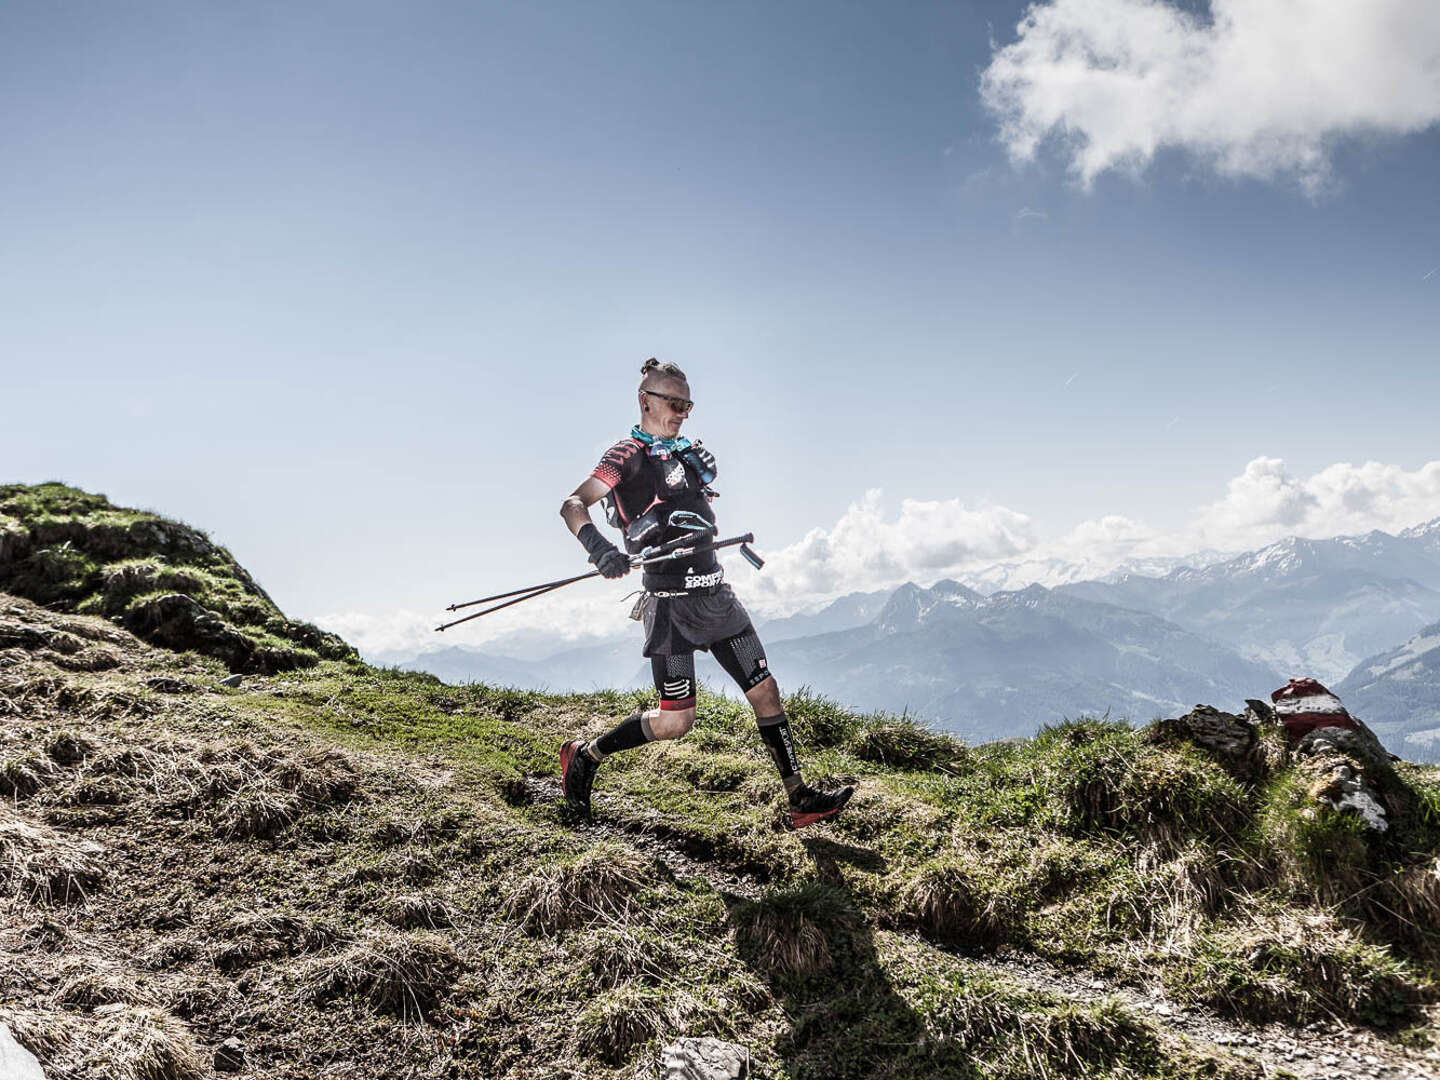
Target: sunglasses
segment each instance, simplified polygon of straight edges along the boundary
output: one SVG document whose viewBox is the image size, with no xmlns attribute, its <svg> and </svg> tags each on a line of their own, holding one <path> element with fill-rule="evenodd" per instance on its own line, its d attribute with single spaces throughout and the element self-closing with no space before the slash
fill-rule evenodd
<svg viewBox="0 0 1440 1080">
<path fill-rule="evenodd" d="M 690 413 L 694 406 L 694 401 L 653 391 L 643 390 L 642 393 L 663 399 L 674 411 L 683 415 Z"/>
</svg>

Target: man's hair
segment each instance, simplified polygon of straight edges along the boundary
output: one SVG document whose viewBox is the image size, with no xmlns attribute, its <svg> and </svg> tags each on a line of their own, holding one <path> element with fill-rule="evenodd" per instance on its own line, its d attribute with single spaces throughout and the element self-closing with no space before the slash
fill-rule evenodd
<svg viewBox="0 0 1440 1080">
<path fill-rule="evenodd" d="M 667 362 L 661 362 L 653 357 L 648 359 L 642 364 L 641 371 L 642 377 L 640 386 L 643 390 L 647 383 L 659 378 L 672 378 L 688 382 L 684 372 L 675 364 Z"/>
</svg>

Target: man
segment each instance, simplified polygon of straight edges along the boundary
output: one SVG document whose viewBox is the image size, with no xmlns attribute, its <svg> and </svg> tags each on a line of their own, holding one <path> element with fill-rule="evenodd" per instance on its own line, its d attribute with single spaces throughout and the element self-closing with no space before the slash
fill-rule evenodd
<svg viewBox="0 0 1440 1080">
<path fill-rule="evenodd" d="M 650 659 L 660 707 L 627 718 L 606 734 L 590 742 L 566 741 L 560 751 L 562 785 L 568 804 L 588 815 L 593 778 L 604 757 L 655 741 L 683 737 L 693 726 L 696 714 L 695 649 L 707 649 L 744 692 L 755 711 L 760 735 L 771 754 L 788 795 L 792 827 L 801 828 L 836 815 L 854 792 L 849 785 L 830 792 L 811 789 L 802 780 L 780 694 L 751 621 L 728 584 L 713 551 L 702 543 L 689 559 L 644 568 L 641 608 L 646 633 L 644 655 Z M 679 436 L 693 405 L 686 376 L 677 366 L 651 359 L 644 362 L 638 394 L 640 420 L 629 436 L 609 449 L 591 474 L 561 505 L 562 518 L 589 553 L 589 559 L 606 578 L 619 578 L 631 570 L 629 557 L 603 536 L 590 518 L 589 507 L 604 498 L 609 522 L 621 529 L 628 554 L 686 536 L 686 525 L 713 528 L 715 520 L 708 485 L 715 475 L 715 458 L 698 443 Z"/>
</svg>

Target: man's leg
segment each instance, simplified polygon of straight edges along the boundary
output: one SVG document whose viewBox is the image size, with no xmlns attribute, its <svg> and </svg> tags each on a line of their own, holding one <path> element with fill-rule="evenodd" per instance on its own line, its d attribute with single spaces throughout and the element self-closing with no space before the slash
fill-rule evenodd
<svg viewBox="0 0 1440 1080">
<path fill-rule="evenodd" d="M 577 809 L 588 812 L 591 788 L 595 772 L 600 762 L 613 753 L 636 748 L 652 741 L 673 739 L 683 736 L 693 727 L 695 716 L 696 690 L 693 652 L 670 656 L 652 656 L 652 672 L 660 699 L 659 708 L 634 714 L 600 737 L 582 744 L 577 740 L 568 741 L 561 748 L 562 789 L 568 802 Z"/>
<path fill-rule="evenodd" d="M 795 753 L 793 739 L 783 708 L 777 683 L 769 669 L 763 647 L 752 627 L 739 634 L 711 645 L 712 655 L 743 690 L 754 711 L 759 732 L 775 763 L 789 800 L 793 827 L 799 828 L 834 815 L 845 805 L 854 790 L 847 786 L 833 792 L 819 792 L 805 785 Z"/>
</svg>

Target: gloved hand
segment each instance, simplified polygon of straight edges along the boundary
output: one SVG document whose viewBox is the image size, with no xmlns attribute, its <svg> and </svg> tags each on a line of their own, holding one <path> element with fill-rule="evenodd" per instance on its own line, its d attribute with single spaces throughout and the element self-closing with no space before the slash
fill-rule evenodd
<svg viewBox="0 0 1440 1080">
<path fill-rule="evenodd" d="M 601 555 L 599 559 L 592 559 L 600 572 L 605 578 L 612 579 L 621 577 L 629 573 L 631 567 L 627 557 L 612 545 L 611 549 Z"/>
<path fill-rule="evenodd" d="M 630 571 L 629 559 L 611 542 L 602 535 L 593 523 L 587 523 L 578 532 L 577 537 L 589 554 L 589 561 L 594 564 L 603 576 L 610 579 L 622 577 Z"/>
</svg>

